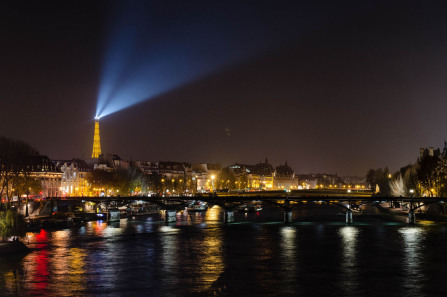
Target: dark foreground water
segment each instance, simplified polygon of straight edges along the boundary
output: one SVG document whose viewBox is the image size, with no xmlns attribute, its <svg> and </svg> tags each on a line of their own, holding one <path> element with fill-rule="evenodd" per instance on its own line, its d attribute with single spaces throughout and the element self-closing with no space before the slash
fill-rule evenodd
<svg viewBox="0 0 447 297">
<path fill-rule="evenodd" d="M 447 225 L 423 223 L 416 226 L 410 226 L 391 217 L 372 215 L 368 216 L 354 216 L 354 225 L 346 226 L 343 222 L 344 218 L 334 207 L 317 211 L 311 207 L 294 213 L 294 219 L 299 221 L 288 226 L 278 222 L 282 220 L 281 212 L 267 209 L 258 214 L 236 214 L 236 224 L 222 225 L 220 209 L 216 206 L 203 214 L 189 213 L 182 222 L 167 226 L 153 218 L 122 219 L 120 223 L 90 222 L 81 228 L 53 231 L 42 230 L 38 233 L 28 233 L 28 240 L 33 252 L 20 259 L 0 259 L 0 296 L 290 296 L 446 296 L 445 279 L 447 275 Z"/>
</svg>

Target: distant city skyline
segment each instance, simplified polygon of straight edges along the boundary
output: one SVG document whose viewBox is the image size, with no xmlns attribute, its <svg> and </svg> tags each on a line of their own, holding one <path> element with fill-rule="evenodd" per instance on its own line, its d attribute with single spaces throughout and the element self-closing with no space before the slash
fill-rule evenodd
<svg viewBox="0 0 447 297">
<path fill-rule="evenodd" d="M 364 176 L 369 168 L 389 167 L 391 172 L 416 161 L 421 147 L 441 147 L 447 138 L 446 95 L 447 64 L 445 36 L 447 32 L 446 4 L 438 2 L 428 4 L 416 1 L 396 2 L 371 2 L 345 1 L 324 4 L 287 1 L 279 3 L 266 1 L 213 3 L 176 1 L 167 3 L 136 1 L 120 11 L 123 2 L 105 1 L 72 3 L 40 1 L 36 3 L 9 2 L 0 4 L 0 33 L 2 37 L 2 69 L 0 73 L 0 96 L 1 100 L 0 135 L 17 138 L 27 142 L 52 159 L 90 158 L 91 154 L 94 125 L 102 90 L 109 89 L 107 103 L 123 105 L 101 119 L 101 148 L 103 153 L 115 153 L 126 159 L 184 161 L 195 163 L 221 163 L 226 166 L 235 162 L 254 164 L 267 158 L 274 164 L 288 163 L 298 173 L 320 172 Z"/>
</svg>

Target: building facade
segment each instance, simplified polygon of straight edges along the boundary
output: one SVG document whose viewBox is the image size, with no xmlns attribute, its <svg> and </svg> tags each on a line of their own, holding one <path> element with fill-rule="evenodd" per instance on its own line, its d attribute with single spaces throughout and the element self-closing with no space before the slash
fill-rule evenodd
<svg viewBox="0 0 447 297">
<path fill-rule="evenodd" d="M 68 161 L 56 161 L 56 165 L 62 173 L 61 182 L 61 192 L 62 196 L 76 196 L 80 197 L 89 195 L 90 184 L 87 179 L 88 173 L 92 171 L 90 167 L 84 160 L 78 159 L 73 159 Z"/>
</svg>

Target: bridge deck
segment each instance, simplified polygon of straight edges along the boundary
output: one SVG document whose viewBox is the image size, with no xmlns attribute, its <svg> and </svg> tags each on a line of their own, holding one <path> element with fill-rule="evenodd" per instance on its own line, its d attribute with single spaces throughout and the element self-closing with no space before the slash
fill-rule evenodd
<svg viewBox="0 0 447 297">
<path fill-rule="evenodd" d="M 82 201 L 80 200 L 95 202 L 109 202 L 113 201 L 120 202 L 120 201 L 124 202 L 140 200 L 150 202 L 158 202 L 162 201 L 167 202 L 171 201 L 174 202 L 178 201 L 197 200 L 208 202 L 214 202 L 218 201 L 223 202 L 234 202 L 257 201 L 271 201 L 308 202 L 315 202 L 319 201 L 324 202 L 332 202 L 336 201 L 341 202 L 387 202 L 391 201 L 396 202 L 431 203 L 442 203 L 447 199 L 440 197 L 382 197 L 360 196 L 310 196 L 306 197 L 300 196 L 275 196 L 251 195 L 247 196 L 241 195 L 233 196 L 227 195 L 229 196 L 190 196 L 168 197 L 149 197 L 137 196 L 115 197 L 52 197 L 47 199 L 70 201 Z"/>
</svg>

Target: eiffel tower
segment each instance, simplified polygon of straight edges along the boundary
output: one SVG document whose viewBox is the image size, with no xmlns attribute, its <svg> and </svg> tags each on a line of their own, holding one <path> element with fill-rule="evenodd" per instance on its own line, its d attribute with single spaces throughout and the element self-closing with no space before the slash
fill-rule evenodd
<svg viewBox="0 0 447 297">
<path fill-rule="evenodd" d="M 97 117 L 95 120 L 95 125 L 94 136 L 93 145 L 92 158 L 96 158 L 97 160 L 101 154 L 100 136 L 99 127 L 99 120 Z"/>
</svg>

